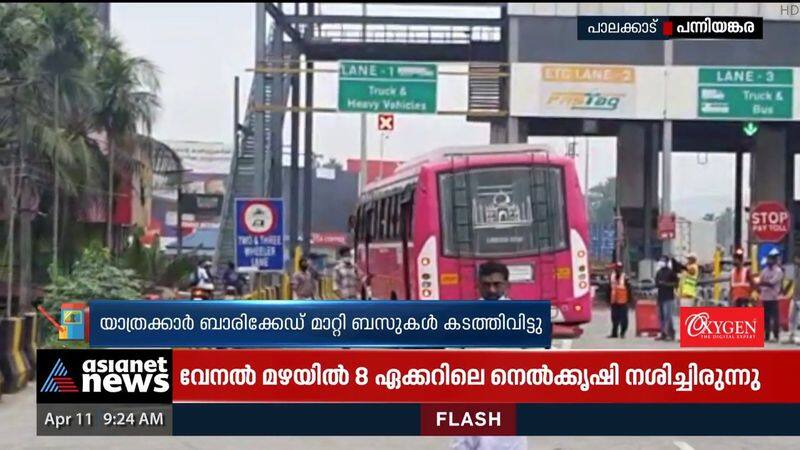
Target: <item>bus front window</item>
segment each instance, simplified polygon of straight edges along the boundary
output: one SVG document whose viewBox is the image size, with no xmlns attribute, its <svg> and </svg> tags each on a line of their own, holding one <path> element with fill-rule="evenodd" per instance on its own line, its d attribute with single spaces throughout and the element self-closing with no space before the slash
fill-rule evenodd
<svg viewBox="0 0 800 450">
<path fill-rule="evenodd" d="M 532 255 L 566 248 L 565 209 L 562 169 L 554 166 L 512 166 L 474 169 L 452 173 L 441 174 L 439 178 L 443 249 L 445 256 L 465 256 L 488 257 Z"/>
</svg>

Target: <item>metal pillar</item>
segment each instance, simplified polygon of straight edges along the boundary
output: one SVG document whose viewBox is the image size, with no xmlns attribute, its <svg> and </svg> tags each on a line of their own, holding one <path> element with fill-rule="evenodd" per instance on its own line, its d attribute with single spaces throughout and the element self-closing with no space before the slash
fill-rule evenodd
<svg viewBox="0 0 800 450">
<path fill-rule="evenodd" d="M 360 117 L 360 159 L 359 182 L 359 189 L 358 191 L 359 195 L 363 192 L 367 182 L 368 173 L 367 168 L 368 163 L 367 146 L 367 133 L 366 114 L 361 112 Z M 362 41 L 366 44 L 366 20 L 362 25 Z M 366 18 L 366 3 L 362 3 L 362 16 Z"/>
<path fill-rule="evenodd" d="M 291 261 L 298 243 L 299 185 L 299 165 L 300 115 L 298 109 L 300 105 L 300 81 L 299 74 L 294 73 L 291 77 L 291 104 L 292 108 L 291 117 L 291 160 L 290 183 L 289 214 L 289 226 L 290 244 L 289 249 Z M 299 64 L 293 62 L 292 69 L 299 69 Z"/>
<path fill-rule="evenodd" d="M 789 227 L 789 231 L 786 238 L 786 250 L 783 260 L 785 264 L 793 264 L 794 260 L 795 250 L 794 205 L 794 185 L 795 169 L 793 149 L 791 147 L 791 139 L 787 132 L 786 141 L 786 155 L 785 159 L 786 163 L 785 184 L 785 207 L 789 210 L 791 219 Z"/>
<path fill-rule="evenodd" d="M 240 104 L 240 80 L 238 76 L 234 76 L 234 100 L 233 123 L 233 152 L 232 157 L 237 159 L 240 155 L 240 144 L 239 140 L 240 120 L 239 112 Z"/>
<path fill-rule="evenodd" d="M 655 125 L 645 128 L 644 166 L 643 171 L 644 184 L 643 219 L 644 223 L 643 228 L 644 245 L 643 260 L 651 260 L 653 256 L 651 247 L 652 235 L 652 216 L 653 174 L 653 163 L 652 159 L 657 149 L 657 133 Z"/>
<path fill-rule="evenodd" d="M 253 110 L 254 118 L 253 133 L 254 145 L 254 190 L 253 194 L 257 197 L 264 197 L 266 193 L 265 154 L 265 112 L 262 108 Z M 255 56 L 255 67 L 262 67 L 266 58 L 266 11 L 264 2 L 257 2 L 256 7 Z M 265 105 L 265 90 L 264 81 L 265 73 L 254 71 L 254 103 L 260 105 Z"/>
<path fill-rule="evenodd" d="M 274 198 L 278 198 L 282 197 L 282 168 L 283 146 L 283 130 L 282 115 L 276 112 L 270 114 L 270 181 L 269 179 L 270 188 L 269 195 Z M 271 95 L 273 111 L 277 111 L 280 108 L 284 107 L 286 102 L 283 96 L 283 75 L 280 71 L 272 75 Z M 276 26 L 276 30 L 273 37 L 273 50 L 270 55 L 275 59 L 274 69 L 284 70 L 284 52 L 283 33 Z"/>
<path fill-rule="evenodd" d="M 519 37 L 520 29 L 518 17 L 512 16 L 508 18 L 508 56 L 509 68 L 511 67 L 510 64 L 519 61 Z M 527 132 L 525 139 L 521 139 L 520 132 L 520 119 L 509 115 L 506 121 L 506 143 L 518 143 L 527 141 Z M 511 82 L 506 82 L 506 104 L 510 106 L 511 100 Z"/>
<path fill-rule="evenodd" d="M 313 149 L 313 116 L 312 109 L 313 105 L 314 85 L 313 62 L 306 62 L 307 71 L 305 75 L 305 103 L 306 111 L 304 114 L 304 146 L 303 191 L 303 230 L 302 234 L 303 238 L 303 252 L 306 256 L 310 252 L 311 234 L 312 187 L 312 180 L 314 172 Z M 307 9 L 307 13 L 310 17 L 314 15 L 314 3 L 308 3 Z M 313 26 L 307 27 L 307 37 L 313 37 Z"/>
<path fill-rule="evenodd" d="M 672 141 L 672 121 L 667 119 L 663 120 L 662 137 L 662 200 L 661 215 L 669 215 L 671 212 L 671 186 Z M 666 72 L 668 66 L 671 66 L 673 61 L 673 42 L 670 40 L 664 40 L 664 64 Z M 672 255 L 672 240 L 666 238 L 663 242 L 663 254 Z M 667 94 L 665 85 L 665 102 Z"/>
<path fill-rule="evenodd" d="M 735 149 L 735 163 L 734 208 L 733 214 L 734 230 L 734 248 L 740 248 L 742 244 L 742 231 L 743 181 L 743 161 L 744 149 L 740 147 Z"/>
<path fill-rule="evenodd" d="M 176 217 L 177 247 L 177 255 L 180 256 L 182 255 L 183 244 L 182 227 L 182 207 L 181 209 L 182 200 L 183 170 L 178 173 L 177 200 L 176 211 L 177 219 Z"/>
</svg>

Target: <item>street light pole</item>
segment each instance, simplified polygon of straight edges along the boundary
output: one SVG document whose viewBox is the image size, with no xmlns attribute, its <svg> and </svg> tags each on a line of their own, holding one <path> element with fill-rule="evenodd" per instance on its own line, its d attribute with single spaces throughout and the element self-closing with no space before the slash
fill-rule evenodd
<svg viewBox="0 0 800 450">
<path fill-rule="evenodd" d="M 665 216 L 671 214 L 671 178 L 672 140 L 672 121 L 666 118 L 666 103 L 668 100 L 668 77 L 664 90 L 664 101 L 665 103 L 664 118 L 662 130 L 662 147 L 663 151 L 662 158 L 662 204 L 661 213 Z M 673 61 L 673 42 L 669 39 L 664 41 L 664 61 L 665 71 L 668 71 Z M 672 239 L 663 239 L 663 254 L 672 255 Z"/>
</svg>

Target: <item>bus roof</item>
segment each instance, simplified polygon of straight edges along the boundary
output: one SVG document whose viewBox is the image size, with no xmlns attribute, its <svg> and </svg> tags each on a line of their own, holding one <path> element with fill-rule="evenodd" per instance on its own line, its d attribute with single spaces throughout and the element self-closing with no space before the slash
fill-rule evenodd
<svg viewBox="0 0 800 450">
<path fill-rule="evenodd" d="M 446 163 L 452 158 L 467 156 L 477 156 L 482 160 L 493 159 L 492 157 L 531 154 L 543 154 L 547 159 L 557 163 L 562 162 L 563 157 L 555 155 L 554 151 L 548 145 L 522 143 L 524 144 L 497 144 L 473 146 L 454 146 L 442 147 L 411 159 L 401 164 L 391 176 L 369 183 L 365 188 L 365 193 L 373 192 L 399 183 L 405 180 L 412 179 L 418 174 L 421 167 L 429 164 Z"/>
</svg>

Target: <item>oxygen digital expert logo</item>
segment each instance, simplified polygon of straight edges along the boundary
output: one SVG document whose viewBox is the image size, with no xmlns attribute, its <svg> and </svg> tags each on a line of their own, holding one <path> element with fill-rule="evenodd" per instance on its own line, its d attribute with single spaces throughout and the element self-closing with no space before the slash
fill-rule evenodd
<svg viewBox="0 0 800 450">
<path fill-rule="evenodd" d="M 764 347 L 764 339 L 763 308 L 717 308 L 712 307 L 708 308 L 681 308 L 681 347 Z"/>
</svg>

